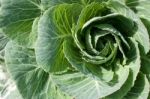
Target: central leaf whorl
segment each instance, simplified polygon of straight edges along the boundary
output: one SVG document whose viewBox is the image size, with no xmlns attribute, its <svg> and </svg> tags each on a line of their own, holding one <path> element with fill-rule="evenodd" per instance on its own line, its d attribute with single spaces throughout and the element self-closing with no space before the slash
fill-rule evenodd
<svg viewBox="0 0 150 99">
<path fill-rule="evenodd" d="M 135 28 L 135 23 L 129 19 L 126 18 L 118 14 L 110 14 L 110 15 L 99 17 L 95 17 L 86 22 L 82 27 L 83 28 L 78 29 L 77 33 L 75 35 L 75 39 L 76 43 L 80 50 L 82 54 L 82 59 L 83 59 L 87 62 L 94 64 L 103 64 L 105 63 L 110 64 L 114 62 L 116 60 L 122 58 L 122 64 L 126 64 L 127 59 L 126 52 L 124 51 L 128 51 L 130 48 L 130 44 L 129 44 L 127 39 L 132 35 L 133 35 L 133 31 Z M 132 29 L 126 24 L 120 24 L 121 21 L 126 21 L 132 25 Z"/>
</svg>

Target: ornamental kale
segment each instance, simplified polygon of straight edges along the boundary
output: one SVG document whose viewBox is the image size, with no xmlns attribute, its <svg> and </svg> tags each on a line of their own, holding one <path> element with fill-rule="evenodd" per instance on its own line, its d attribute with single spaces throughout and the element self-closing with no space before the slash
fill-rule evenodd
<svg viewBox="0 0 150 99">
<path fill-rule="evenodd" d="M 0 43 L 4 46 L 0 46 L 2 51 L 5 47 L 4 61 L 21 94 L 24 99 L 150 99 L 150 43 L 149 37 L 150 31 L 150 14 L 148 10 L 150 7 L 150 0 L 1 0 L 0 21 L 0 26 L 4 34 L 1 34 Z"/>
</svg>

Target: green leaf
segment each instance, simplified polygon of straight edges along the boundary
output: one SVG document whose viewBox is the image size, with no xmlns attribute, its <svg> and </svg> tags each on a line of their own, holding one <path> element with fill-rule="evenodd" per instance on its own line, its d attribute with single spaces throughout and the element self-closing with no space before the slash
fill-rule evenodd
<svg viewBox="0 0 150 99">
<path fill-rule="evenodd" d="M 126 5 L 130 7 L 141 19 L 148 31 L 148 32 L 150 36 L 150 27 L 149 29 L 150 25 L 150 14 L 148 9 L 150 9 L 150 5 L 149 7 L 150 3 L 150 1 L 148 0 L 126 0 Z"/>
<path fill-rule="evenodd" d="M 103 81 L 91 76 L 85 75 L 79 72 L 77 72 L 73 73 L 73 72 L 60 75 L 56 76 L 58 75 L 53 76 L 54 81 L 55 81 L 61 90 L 67 93 L 72 96 L 76 99 L 98 99 L 106 96 L 114 92 L 119 89 L 124 82 L 125 82 L 127 77 L 128 77 L 129 69 L 127 68 L 122 68 L 121 66 L 117 72 L 116 70 L 118 78 L 115 84 L 114 85 L 113 81 L 108 83 L 104 82 Z"/>
<path fill-rule="evenodd" d="M 29 47 L 30 47 L 30 43 L 32 45 L 31 43 L 35 43 L 29 41 L 34 41 L 35 40 L 30 40 L 34 38 L 35 37 L 31 37 L 32 33 L 31 34 L 32 30 L 33 21 L 37 19 L 34 19 L 38 17 L 41 15 L 41 11 L 40 4 L 39 0 L 7 0 L 1 0 L 1 4 L 0 19 L 0 26 L 3 30 L 4 32 L 8 37 L 16 42 L 21 45 L 25 45 Z"/>
<path fill-rule="evenodd" d="M 140 18 L 141 18 L 149 19 L 150 21 L 150 15 L 149 11 L 150 7 L 149 4 L 150 6 L 150 1 L 148 0 L 126 0 L 126 5 L 130 7 L 134 12 L 138 14 Z"/>
<path fill-rule="evenodd" d="M 135 83 L 134 87 L 131 89 L 125 97 L 125 98 L 130 99 L 148 99 L 148 96 L 150 91 L 149 87 L 150 89 L 150 85 L 147 78 L 144 74 L 140 73 L 138 74 L 140 75 L 138 75 L 136 80 Z"/>
<path fill-rule="evenodd" d="M 112 12 L 122 14 L 120 15 L 124 15 L 124 16 L 133 20 L 137 23 L 138 27 L 138 28 L 134 36 L 134 37 L 140 44 L 143 48 L 145 53 L 148 53 L 150 49 L 150 44 L 148 44 L 149 40 L 149 36 L 147 30 L 144 25 L 139 18 L 134 12 L 124 5 L 118 2 L 110 0 L 110 2 L 108 2 L 108 5 L 112 11 Z"/>
<path fill-rule="evenodd" d="M 15 81 L 20 92 L 23 97 L 23 98 L 28 99 L 65 99 L 71 99 L 70 97 L 66 95 L 61 92 L 60 91 L 55 85 L 55 84 L 51 78 L 51 75 L 50 75 L 40 68 L 41 67 L 37 65 L 36 62 L 34 51 L 34 50 L 23 47 L 20 46 L 15 43 L 11 42 L 9 42 L 6 47 L 5 52 L 6 52 L 5 57 L 7 67 L 9 71 L 12 76 L 12 77 Z"/>
<path fill-rule="evenodd" d="M 131 88 L 132 87 L 133 79 L 133 73 L 131 69 L 130 72 L 128 76 L 128 78 L 121 88 L 117 91 L 112 94 L 105 97 L 105 99 L 120 99 L 124 97 L 122 96 L 125 96 Z"/>
<path fill-rule="evenodd" d="M 77 3 L 85 6 L 91 3 L 96 2 L 101 2 L 99 3 L 104 2 L 109 1 L 107 0 L 41 0 L 41 2 L 44 8 L 46 9 L 52 6 L 53 6 L 66 3 L 68 4 Z"/>
<path fill-rule="evenodd" d="M 63 4 L 67 3 L 68 4 L 77 3 L 81 4 L 81 0 L 41 0 L 41 4 L 42 4 L 44 10 L 46 10 L 51 7 L 54 6 L 61 4 Z"/>
<path fill-rule="evenodd" d="M 124 2 L 128 0 L 113 0 L 114 1 L 120 2 L 120 3 L 124 4 L 126 3 Z"/>
<path fill-rule="evenodd" d="M 90 4 L 83 8 L 83 9 L 79 17 L 77 26 L 77 30 L 81 29 L 86 22 L 92 18 L 97 16 L 101 16 L 105 13 L 108 13 L 107 9 L 108 10 L 106 7 L 106 4 L 102 3 L 95 2 L 91 4 Z"/>
<path fill-rule="evenodd" d="M 141 18 L 142 21 L 145 26 L 146 27 L 149 34 L 150 36 L 150 27 L 149 29 L 150 25 L 150 20 L 149 20 L 145 18 Z"/>
<path fill-rule="evenodd" d="M 64 39 L 73 37 L 72 36 L 72 28 L 75 23 L 76 25 L 77 18 L 78 20 L 78 15 L 79 15 L 81 10 L 81 6 L 77 4 L 61 4 L 63 5 L 56 6 L 46 11 L 43 16 L 40 20 L 39 24 L 39 28 L 38 33 L 39 31 L 37 43 L 36 50 L 37 63 L 46 71 L 48 72 L 59 73 L 64 72 L 68 69 L 70 65 L 65 58 L 63 52 L 63 43 Z"/>
</svg>

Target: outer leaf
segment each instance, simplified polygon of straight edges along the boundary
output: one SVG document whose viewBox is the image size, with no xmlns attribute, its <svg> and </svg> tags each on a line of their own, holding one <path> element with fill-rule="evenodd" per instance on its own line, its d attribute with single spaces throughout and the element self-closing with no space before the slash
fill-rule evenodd
<svg viewBox="0 0 150 99">
<path fill-rule="evenodd" d="M 3 99 L 23 99 L 18 91 L 19 90 L 16 90 L 6 93 L 6 97 L 2 98 Z"/>
<path fill-rule="evenodd" d="M 8 69 L 16 83 L 23 98 L 28 99 L 66 99 L 70 98 L 59 91 L 53 83 L 50 75 L 43 70 L 36 64 L 34 50 L 29 49 L 22 47 L 19 46 L 14 43 L 10 42 L 9 42 L 6 47 L 6 53 L 5 58 Z"/>
<path fill-rule="evenodd" d="M 9 40 L 8 37 L 5 36 L 2 30 L 0 32 L 0 64 L 3 64 L 4 60 L 4 49 L 6 45 Z"/>
<path fill-rule="evenodd" d="M 7 0 L 1 0 L 1 4 L 0 21 L 0 27 L 2 27 L 5 34 L 10 38 L 15 41 L 19 44 L 29 46 L 30 48 L 30 44 L 32 45 L 30 41 L 32 41 L 33 37 L 31 37 L 32 28 L 33 22 L 36 17 L 40 16 L 41 12 L 41 10 L 39 4 L 40 3 L 39 0 Z M 32 43 L 34 43 L 33 41 Z"/>
<path fill-rule="evenodd" d="M 122 83 L 126 80 L 123 78 L 126 78 L 128 73 L 128 68 L 122 68 L 116 72 L 120 76 L 117 82 L 117 84 L 113 85 L 112 86 L 105 83 L 100 80 L 96 79 L 97 78 L 91 77 L 85 76 L 85 75 L 79 72 L 75 73 L 64 74 L 62 75 L 54 76 L 53 78 L 54 80 L 60 88 L 61 90 L 66 92 L 72 96 L 76 98 L 74 99 L 98 99 L 106 96 L 112 93 L 121 87 Z M 111 85 L 114 82 L 110 82 Z"/>
<path fill-rule="evenodd" d="M 148 9 L 150 9 L 150 5 L 149 7 L 150 3 L 150 1 L 148 0 L 126 0 L 126 5 L 130 7 L 142 20 L 142 21 L 146 27 L 150 35 L 150 27 L 149 29 L 150 23 L 150 14 Z"/>
<path fill-rule="evenodd" d="M 45 9 L 49 8 L 49 7 L 61 4 L 68 3 L 68 4 L 77 3 L 81 4 L 81 0 L 41 0 L 41 2 Z"/>
<path fill-rule="evenodd" d="M 4 31 L 0 30 L 0 51 L 4 49 L 6 45 L 9 40 L 7 36 L 6 38 L 6 35 L 2 32 Z"/>
<path fill-rule="evenodd" d="M 104 2 L 109 0 L 41 0 L 41 2 L 45 9 L 52 6 L 66 3 L 68 4 L 77 3 L 82 5 L 86 5 L 91 3 L 94 2 Z"/>
<path fill-rule="evenodd" d="M 142 20 L 142 21 L 146 27 L 148 31 L 148 32 L 150 36 L 150 27 L 149 29 L 150 25 L 150 14 L 148 10 L 149 8 L 150 10 L 150 5 L 149 7 L 150 1 L 148 0 L 126 0 L 126 4 L 136 13 L 138 14 L 138 15 Z M 143 73 L 145 73 L 148 77 L 149 79 L 150 75 L 149 77 L 150 73 L 150 66 L 149 68 L 150 60 L 149 61 L 150 56 L 149 54 L 150 54 L 149 52 L 146 56 L 144 53 L 141 53 L 142 57 L 141 60 L 142 58 L 142 65 L 141 69 Z M 148 43 L 147 45 L 149 45 Z"/>
<path fill-rule="evenodd" d="M 149 29 L 150 25 L 150 20 L 145 18 L 141 18 L 141 19 L 148 31 L 148 32 L 150 36 L 150 27 Z"/>
<path fill-rule="evenodd" d="M 120 2 L 120 3 L 124 4 L 126 3 L 124 2 L 128 0 L 113 0 L 114 1 Z"/>
<path fill-rule="evenodd" d="M 150 9 L 150 8 L 149 4 L 150 6 L 150 1 L 148 0 L 126 0 L 126 5 L 130 7 L 132 10 L 133 8 L 133 12 L 134 10 L 136 14 L 137 13 L 141 18 L 149 19 L 150 21 L 150 14 L 148 9 Z"/>
<path fill-rule="evenodd" d="M 38 32 L 39 32 L 37 44 L 36 50 L 37 62 L 45 71 L 50 72 L 48 71 L 58 73 L 65 72 L 70 65 L 65 58 L 63 52 L 63 43 L 64 39 L 72 37 L 72 32 L 71 30 L 73 26 L 73 24 L 75 24 L 79 14 L 80 14 L 81 6 L 77 4 L 64 4 L 51 8 L 45 12 L 39 23 L 39 28 Z"/>
<path fill-rule="evenodd" d="M 5 80 L 5 87 L 4 85 L 2 92 L 1 90 L 0 95 L 1 99 L 23 99 L 23 98 L 16 87 L 16 86 L 12 80 L 8 77 L 6 82 Z M 6 74 L 8 73 L 7 71 Z"/>
<path fill-rule="evenodd" d="M 135 34 L 135 38 L 140 44 L 143 48 L 143 50 L 146 52 L 144 53 L 148 53 L 148 52 L 150 48 L 150 44 L 148 44 L 149 40 L 149 36 L 147 31 L 145 27 L 136 14 L 134 14 L 134 12 L 124 5 L 118 2 L 113 1 L 111 0 L 108 5 L 110 6 L 110 10 L 111 8 L 113 12 L 121 14 L 128 18 L 129 18 L 133 20 L 137 23 L 138 27 L 138 29 L 136 33 Z"/>
<path fill-rule="evenodd" d="M 33 22 L 32 29 L 29 36 L 28 46 L 32 47 L 30 48 L 35 48 L 36 40 L 37 40 L 38 30 L 38 23 L 40 18 L 36 18 Z"/>
<path fill-rule="evenodd" d="M 2 93 L 5 87 L 5 83 L 6 83 L 8 79 L 7 78 L 8 74 L 7 76 L 7 71 L 5 66 L 4 65 L 0 65 L 0 96 L 2 96 Z"/>
<path fill-rule="evenodd" d="M 150 89 L 150 85 L 147 78 L 144 74 L 140 73 L 139 74 L 136 81 L 134 86 L 128 93 L 125 97 L 125 98 L 130 99 L 148 99 L 148 96 L 150 91 L 149 87 Z"/>
</svg>

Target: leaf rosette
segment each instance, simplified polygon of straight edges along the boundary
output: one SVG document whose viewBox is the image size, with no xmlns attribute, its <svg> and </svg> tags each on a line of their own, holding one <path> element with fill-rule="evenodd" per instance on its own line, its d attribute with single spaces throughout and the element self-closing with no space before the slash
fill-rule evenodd
<svg viewBox="0 0 150 99">
<path fill-rule="evenodd" d="M 131 36 L 128 35 L 133 35 L 132 33 L 136 32 L 134 30 L 136 27 L 136 23 L 133 21 L 121 15 L 117 14 L 110 14 L 108 15 L 99 17 L 95 17 L 91 19 L 83 25 L 83 27 L 76 33 L 74 38 L 75 38 L 76 43 L 81 51 L 83 57 L 82 58 L 86 61 L 90 63 L 97 64 L 103 64 L 109 62 L 109 64 L 112 64 L 115 60 L 117 57 L 117 53 L 121 54 L 123 55 L 119 55 L 120 58 L 117 58 L 120 60 L 121 58 L 123 62 L 120 64 L 126 64 L 127 59 L 127 55 L 124 54 L 130 50 L 131 50 L 131 47 L 129 43 L 128 42 Z M 119 53 L 118 51 L 119 49 Z M 124 22 L 126 23 L 123 23 Z M 127 29 L 129 30 L 126 30 Z"/>
<path fill-rule="evenodd" d="M 146 53 L 150 50 L 146 43 L 149 39 L 146 28 L 134 12 L 124 5 L 118 2 L 113 1 L 105 2 L 98 2 L 98 1 L 86 5 L 86 6 L 77 3 L 67 4 L 63 4 L 57 5 L 47 10 L 42 17 L 39 22 L 39 34 L 37 42 L 37 47 L 35 51 L 37 58 L 37 62 L 45 71 L 50 72 L 54 74 L 53 78 L 54 80 L 61 90 L 78 99 L 92 99 L 90 98 L 96 99 L 105 97 L 106 98 L 112 98 L 119 99 L 124 97 L 131 92 L 130 91 L 133 86 L 137 82 L 136 80 L 137 76 L 140 71 L 140 60 L 139 45 L 143 47 L 143 52 Z M 148 82 L 146 77 L 144 82 Z"/>
<path fill-rule="evenodd" d="M 149 40 L 149 35 L 147 30 L 138 15 L 125 5 L 124 1 L 110 0 L 41 0 L 40 2 L 37 0 L 33 0 L 29 1 L 21 0 L 21 5 L 15 2 L 6 7 L 8 0 L 5 2 L 2 0 L 2 9 L 8 13 L 1 13 L 4 17 L 0 25 L 11 40 L 7 45 L 5 49 L 5 58 L 7 66 L 9 70 L 16 82 L 22 96 L 28 99 L 49 99 L 53 98 L 58 99 L 117 99 L 141 99 L 147 99 L 149 94 L 149 82 L 145 74 L 149 75 L 149 70 L 145 71 L 149 64 L 149 60 L 147 60 L 147 56 L 143 57 L 145 55 L 149 52 L 150 47 Z M 7 15 L 15 16 L 8 12 L 12 12 L 8 7 L 14 8 L 14 4 L 18 12 L 18 18 L 10 20 Z M 16 5 L 25 10 L 25 14 L 23 15 L 19 14 L 22 13 Z M 25 27 L 16 28 L 21 25 L 27 26 Z M 26 35 L 23 39 L 19 39 L 25 35 Z M 21 88 L 25 87 L 25 89 Z"/>
</svg>

